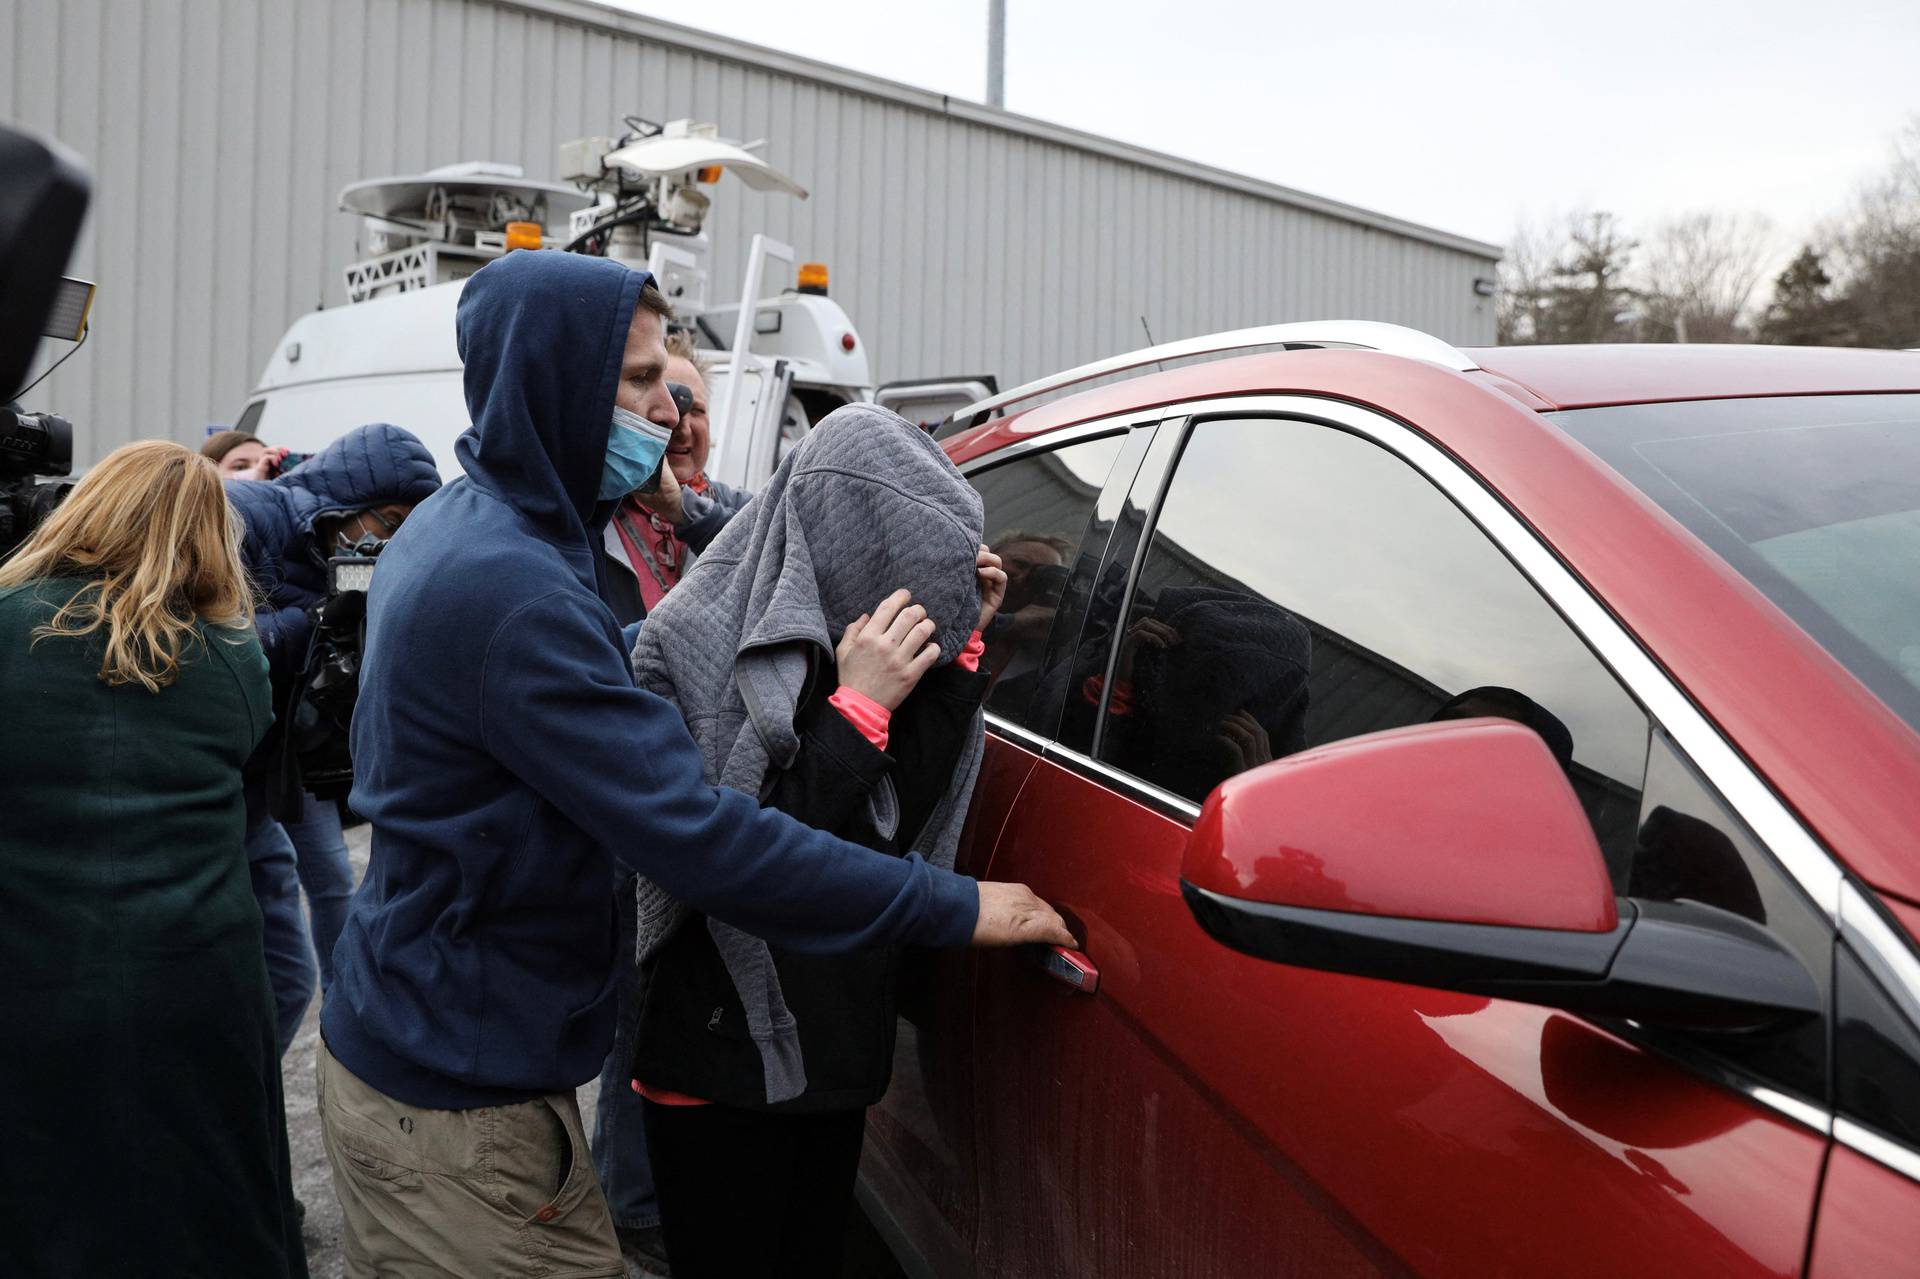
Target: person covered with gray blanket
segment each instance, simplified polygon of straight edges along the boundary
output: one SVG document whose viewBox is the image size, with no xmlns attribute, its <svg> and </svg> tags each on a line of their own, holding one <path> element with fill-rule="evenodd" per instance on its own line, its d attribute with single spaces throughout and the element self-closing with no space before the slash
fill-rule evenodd
<svg viewBox="0 0 1920 1279">
<path fill-rule="evenodd" d="M 767 487 L 728 527 L 642 626 L 633 655 L 636 684 L 673 702 L 687 721 L 713 783 L 745 791 L 807 823 L 878 850 L 951 867 L 983 750 L 981 632 L 1005 594 L 1006 574 L 982 542 L 982 501 L 930 437 L 891 412 L 857 404 L 833 412 L 785 459 Z M 676 1277 L 837 1274 L 868 1107 L 886 1092 L 892 1064 L 896 950 L 827 957 L 788 952 L 694 912 L 642 881 L 638 898 L 643 1000 L 634 1062 L 669 1256 Z"/>
</svg>

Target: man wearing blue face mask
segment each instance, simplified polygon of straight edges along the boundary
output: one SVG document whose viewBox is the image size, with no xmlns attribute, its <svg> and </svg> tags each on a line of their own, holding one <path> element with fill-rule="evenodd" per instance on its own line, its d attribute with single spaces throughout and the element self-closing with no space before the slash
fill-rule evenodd
<svg viewBox="0 0 1920 1279">
<path fill-rule="evenodd" d="M 349 1273 L 620 1275 L 621 1257 L 572 1094 L 600 1069 L 615 1031 L 616 921 L 610 890 L 615 859 L 699 910 L 790 950 L 828 954 L 903 943 L 936 946 L 1074 943 L 1056 913 L 1022 886 L 974 881 L 832 838 L 705 780 L 701 755 L 673 706 L 636 688 L 618 627 L 596 588 L 603 525 L 617 498 L 652 476 L 677 417 L 665 381 L 664 302 L 647 275 L 610 260 L 522 250 L 491 263 L 466 282 L 455 322 L 472 425 L 455 446 L 464 474 L 416 508 L 383 552 L 369 598 L 366 649 L 352 739 L 356 776 L 351 804 L 373 825 L 372 860 L 335 953 L 336 983 L 323 1011 L 318 1102 L 345 1223 Z"/>
<path fill-rule="evenodd" d="M 673 417 L 663 425 L 626 408 L 615 401 L 605 471 L 598 496 L 601 502 L 618 501 L 633 492 L 650 491 L 658 487 L 661 466 L 678 417 L 669 393 L 668 405 Z M 663 371 L 658 380 L 665 386 Z"/>
</svg>

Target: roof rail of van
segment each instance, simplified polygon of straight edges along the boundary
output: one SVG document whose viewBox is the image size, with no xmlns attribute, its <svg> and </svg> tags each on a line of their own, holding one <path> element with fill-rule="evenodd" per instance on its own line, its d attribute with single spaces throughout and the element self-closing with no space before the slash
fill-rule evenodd
<svg viewBox="0 0 1920 1279">
<path fill-rule="evenodd" d="M 1376 321 L 1330 320 L 1256 326 L 1160 344 L 1085 364 L 1017 387 L 961 409 L 948 418 L 940 435 L 983 423 L 994 410 L 1056 390 L 1160 362 L 1262 347 L 1359 349 L 1421 359 L 1464 373 L 1479 367 L 1460 350 L 1431 335 L 1409 327 Z"/>
</svg>

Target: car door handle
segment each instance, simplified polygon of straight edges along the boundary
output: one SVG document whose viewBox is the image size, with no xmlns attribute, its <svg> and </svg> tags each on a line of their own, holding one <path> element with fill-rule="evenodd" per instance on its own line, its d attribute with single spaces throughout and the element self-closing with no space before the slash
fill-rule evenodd
<svg viewBox="0 0 1920 1279">
<path fill-rule="evenodd" d="M 1099 984 L 1099 973 L 1097 968 L 1085 954 L 1057 945 L 1033 947 L 1030 952 L 1033 962 L 1047 975 L 1081 993 L 1092 994 L 1097 992 Z"/>
</svg>

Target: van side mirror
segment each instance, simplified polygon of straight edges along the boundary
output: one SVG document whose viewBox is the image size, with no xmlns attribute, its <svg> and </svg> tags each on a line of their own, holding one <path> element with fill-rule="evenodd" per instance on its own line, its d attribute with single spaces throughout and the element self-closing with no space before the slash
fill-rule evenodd
<svg viewBox="0 0 1920 1279">
<path fill-rule="evenodd" d="M 1508 999 L 1679 1028 L 1729 1030 L 1772 1028 L 1817 1014 L 1823 1003 L 1813 976 L 1762 927 L 1715 906 L 1615 898 L 1595 836 L 1565 775 L 1537 734 L 1513 721 L 1475 718 L 1392 730 L 1304 751 L 1230 779 L 1211 793 L 1190 837 L 1182 867 L 1182 890 L 1196 921 L 1217 941 L 1250 955 L 1297 966 Z"/>
</svg>

